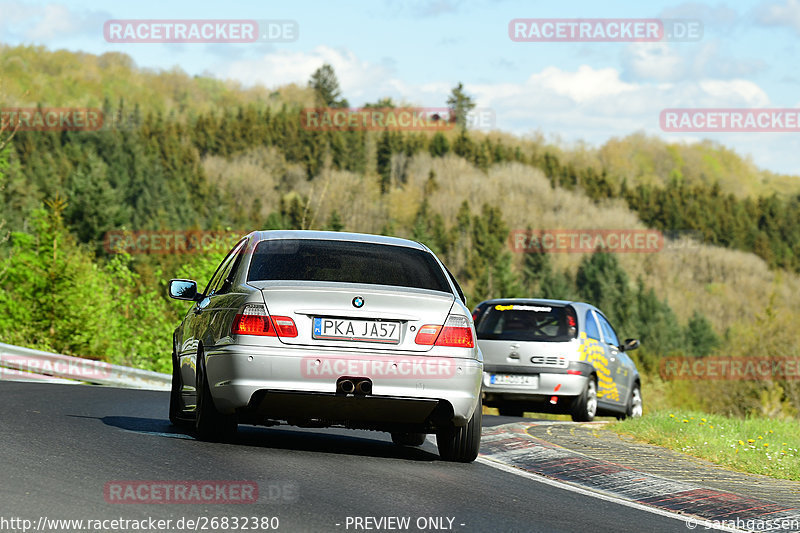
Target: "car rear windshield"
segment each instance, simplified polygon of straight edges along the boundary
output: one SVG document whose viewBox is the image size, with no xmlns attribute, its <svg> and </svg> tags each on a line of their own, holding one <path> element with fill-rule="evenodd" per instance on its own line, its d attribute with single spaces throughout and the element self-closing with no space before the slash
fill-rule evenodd
<svg viewBox="0 0 800 533">
<path fill-rule="evenodd" d="M 439 264 L 430 253 L 422 250 L 401 246 L 359 242 L 307 239 L 276 239 L 260 241 L 256 247 L 248 275 L 248 281 L 316 281 L 373 284 L 419 288 L 451 293 L 451 288 Z"/>
<path fill-rule="evenodd" d="M 477 335 L 479 339 L 495 340 L 540 341 L 552 342 L 566 341 L 577 337 L 577 323 L 574 309 L 570 306 L 555 306 L 539 304 L 521 303 L 491 305 L 483 314 L 477 326 Z"/>
</svg>

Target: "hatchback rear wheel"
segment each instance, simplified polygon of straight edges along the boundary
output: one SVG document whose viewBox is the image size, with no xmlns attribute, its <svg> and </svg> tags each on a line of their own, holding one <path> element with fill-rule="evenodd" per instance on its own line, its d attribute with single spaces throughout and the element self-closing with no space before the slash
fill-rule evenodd
<svg viewBox="0 0 800 533">
<path fill-rule="evenodd" d="M 588 380 L 582 393 L 573 400 L 571 410 L 571 414 L 573 421 L 580 422 L 589 422 L 593 420 L 596 414 L 597 408 L 597 391 L 596 382 L 592 376 Z"/>
</svg>

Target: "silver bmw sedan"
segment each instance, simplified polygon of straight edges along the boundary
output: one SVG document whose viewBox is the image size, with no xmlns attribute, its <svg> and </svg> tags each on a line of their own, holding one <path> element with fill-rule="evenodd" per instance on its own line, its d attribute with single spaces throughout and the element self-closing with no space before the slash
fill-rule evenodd
<svg viewBox="0 0 800 533">
<path fill-rule="evenodd" d="M 176 424 L 193 424 L 198 438 L 216 440 L 231 437 L 239 424 L 287 424 L 311 427 L 335 426 L 388 431 L 397 445 L 420 446 L 428 433 L 434 433 L 442 459 L 469 463 L 477 457 L 480 443 L 482 356 L 477 344 L 472 317 L 457 281 L 433 253 L 420 243 L 397 238 L 362 234 L 309 231 L 259 231 L 245 236 L 226 256 L 202 293 L 194 280 L 172 279 L 169 284 L 169 296 L 194 303 L 174 333 L 170 420 Z"/>
</svg>

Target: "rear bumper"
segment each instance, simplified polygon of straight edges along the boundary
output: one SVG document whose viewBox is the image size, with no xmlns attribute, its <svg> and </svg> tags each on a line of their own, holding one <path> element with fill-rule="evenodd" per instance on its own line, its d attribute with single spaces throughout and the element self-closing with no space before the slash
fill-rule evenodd
<svg viewBox="0 0 800 533">
<path fill-rule="evenodd" d="M 483 364 L 479 360 L 421 355 L 417 353 L 369 354 L 353 351 L 315 349 L 312 353 L 307 347 L 264 347 L 229 345 L 207 351 L 206 370 L 215 406 L 222 412 L 273 419 L 333 425 L 341 424 L 356 427 L 440 425 L 445 421 L 458 426 L 465 425 L 471 417 L 480 399 Z M 372 380 L 372 394 L 365 396 L 342 395 L 336 393 L 336 381 L 343 376 Z"/>
<path fill-rule="evenodd" d="M 586 363 L 571 362 L 568 370 L 579 371 L 581 374 L 572 374 L 567 372 L 568 368 L 558 369 L 543 367 L 514 367 L 509 365 L 487 366 L 483 376 L 482 390 L 486 405 L 490 405 L 499 401 L 528 401 L 533 402 L 546 401 L 554 396 L 561 397 L 574 397 L 582 393 L 593 370 L 591 365 Z M 525 385 L 491 384 L 491 374 L 517 374 L 538 376 L 538 383 L 536 387 Z"/>
</svg>

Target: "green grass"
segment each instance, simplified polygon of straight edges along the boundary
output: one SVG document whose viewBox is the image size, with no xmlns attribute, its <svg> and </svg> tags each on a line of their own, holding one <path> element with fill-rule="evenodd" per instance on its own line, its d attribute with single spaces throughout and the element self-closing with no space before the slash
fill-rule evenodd
<svg viewBox="0 0 800 533">
<path fill-rule="evenodd" d="M 643 417 L 610 424 L 605 427 L 618 433 L 630 435 L 639 441 L 658 445 L 719 464 L 739 471 L 760 474 L 782 479 L 800 481 L 800 422 L 793 420 L 773 420 L 762 418 L 738 419 L 692 411 L 659 411 L 648 414 Z"/>
</svg>

